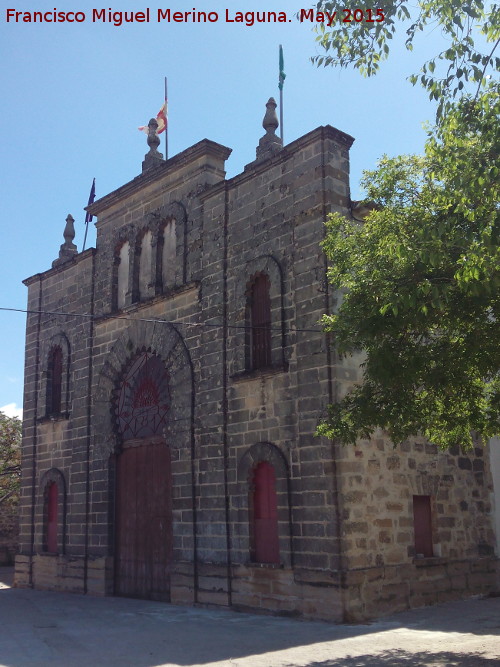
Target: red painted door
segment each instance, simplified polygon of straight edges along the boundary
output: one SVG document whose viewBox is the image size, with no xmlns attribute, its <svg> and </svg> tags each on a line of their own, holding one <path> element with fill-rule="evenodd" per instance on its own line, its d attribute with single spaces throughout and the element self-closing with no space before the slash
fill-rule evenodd
<svg viewBox="0 0 500 667">
<path fill-rule="evenodd" d="M 47 527 L 46 550 L 52 553 L 56 553 L 58 549 L 57 529 L 58 519 L 58 490 L 56 482 L 51 482 L 48 488 L 47 511 Z"/>
<path fill-rule="evenodd" d="M 432 529 L 432 522 L 431 501 L 430 496 L 422 495 L 414 495 L 413 500 L 414 526 L 415 536 L 415 554 L 427 557 L 433 557 Z"/>
<path fill-rule="evenodd" d="M 277 500 L 275 481 L 275 474 L 273 466 L 266 462 L 260 462 L 255 470 L 254 477 L 254 549 L 256 562 L 267 563 L 280 563 L 279 550 L 278 525 Z"/>
<path fill-rule="evenodd" d="M 115 589 L 117 595 L 147 599 L 169 601 L 170 597 L 170 572 L 172 557 L 171 485 L 170 456 L 168 448 L 163 442 L 125 448 L 118 458 L 117 470 L 116 522 Z"/>
</svg>

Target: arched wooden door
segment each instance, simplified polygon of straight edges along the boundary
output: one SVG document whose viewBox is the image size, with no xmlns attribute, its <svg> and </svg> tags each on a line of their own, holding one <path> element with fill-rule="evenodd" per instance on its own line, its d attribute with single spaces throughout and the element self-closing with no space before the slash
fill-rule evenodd
<svg viewBox="0 0 500 667">
<path fill-rule="evenodd" d="M 117 467 L 116 523 L 115 584 L 115 594 L 124 596 L 166 601 L 170 601 L 170 573 L 172 557 L 172 535 L 170 469 L 170 454 L 166 444 L 157 442 L 126 447 L 118 457 Z"/>
<path fill-rule="evenodd" d="M 156 600 L 170 601 L 170 575 L 172 559 L 172 527 L 171 460 L 169 448 L 161 434 L 168 420 L 170 401 L 168 375 L 159 357 L 145 351 L 137 355 L 123 376 L 118 397 L 116 413 L 123 446 L 117 458 L 115 508 L 115 594 L 125 596 Z"/>
</svg>

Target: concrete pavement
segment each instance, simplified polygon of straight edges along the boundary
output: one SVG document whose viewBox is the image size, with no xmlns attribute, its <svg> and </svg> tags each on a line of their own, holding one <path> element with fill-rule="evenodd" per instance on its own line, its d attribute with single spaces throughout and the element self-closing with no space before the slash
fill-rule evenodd
<svg viewBox="0 0 500 667">
<path fill-rule="evenodd" d="M 439 667 L 500 667 L 500 598 L 477 599 L 404 612 L 370 624 L 341 626 L 218 610 L 171 606 L 167 604 L 121 598 L 101 598 L 9 588 L 10 568 L 0 568 L 0 666 L 5 667 L 98 667 L 102 666 L 167 667 L 375 667 L 379 666 L 404 667 L 428 666 Z"/>
</svg>

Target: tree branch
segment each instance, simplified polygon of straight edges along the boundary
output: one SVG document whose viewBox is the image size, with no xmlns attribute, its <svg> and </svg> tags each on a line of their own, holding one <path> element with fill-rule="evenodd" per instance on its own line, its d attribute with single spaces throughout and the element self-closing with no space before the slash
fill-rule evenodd
<svg viewBox="0 0 500 667">
<path fill-rule="evenodd" d="M 490 63 L 493 54 L 498 46 L 500 42 L 500 38 L 498 38 L 493 47 L 492 51 L 491 51 L 485 64 L 483 69 L 481 79 L 478 83 L 478 87 L 474 98 L 474 102 L 476 101 L 480 91 L 481 87 L 481 83 L 486 71 L 486 69 Z"/>
</svg>

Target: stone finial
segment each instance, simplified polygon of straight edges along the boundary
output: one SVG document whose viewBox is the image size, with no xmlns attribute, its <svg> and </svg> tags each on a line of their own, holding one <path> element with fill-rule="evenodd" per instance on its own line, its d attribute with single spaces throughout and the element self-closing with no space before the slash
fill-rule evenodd
<svg viewBox="0 0 500 667">
<path fill-rule="evenodd" d="M 277 104 L 275 100 L 271 97 L 266 104 L 266 112 L 262 124 L 263 128 L 269 133 L 274 135 L 279 124 L 278 119 L 276 112 Z"/>
<path fill-rule="evenodd" d="M 65 263 L 70 260 L 78 254 L 77 246 L 72 242 L 75 236 L 74 219 L 71 214 L 68 214 L 63 234 L 65 241 L 60 247 L 59 258 L 52 263 L 52 267 L 55 267 Z"/>
<path fill-rule="evenodd" d="M 66 219 L 65 230 L 64 228 L 63 236 L 65 240 L 64 247 L 74 249 L 76 250 L 76 246 L 73 242 L 74 237 L 75 239 L 74 218 L 69 213 Z"/>
<path fill-rule="evenodd" d="M 149 169 L 156 166 L 163 161 L 163 154 L 158 151 L 157 149 L 160 143 L 160 139 L 157 133 L 158 123 L 156 119 L 152 117 L 148 124 L 148 131 L 147 142 L 150 148 L 149 152 L 145 156 L 145 158 L 142 164 L 142 171 L 144 172 Z"/>
<path fill-rule="evenodd" d="M 259 144 L 256 150 L 256 156 L 258 160 L 264 159 L 270 157 L 278 152 L 282 149 L 282 140 L 275 134 L 279 124 L 276 109 L 277 105 L 275 100 L 271 96 L 266 105 L 266 112 L 262 124 L 267 133 L 260 139 Z"/>
</svg>

